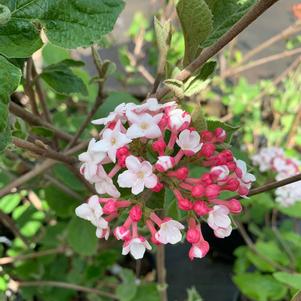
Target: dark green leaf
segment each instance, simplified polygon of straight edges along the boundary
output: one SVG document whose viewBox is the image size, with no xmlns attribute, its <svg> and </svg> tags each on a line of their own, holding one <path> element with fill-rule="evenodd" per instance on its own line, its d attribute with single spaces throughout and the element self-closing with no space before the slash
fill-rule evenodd
<svg viewBox="0 0 301 301">
<path fill-rule="evenodd" d="M 82 255 L 91 255 L 95 254 L 97 248 L 97 244 L 98 240 L 96 236 L 96 228 L 89 222 L 81 219 L 76 216 L 74 216 L 70 222 L 67 229 L 67 240 L 70 246 L 76 252 Z"/>
<path fill-rule="evenodd" d="M 191 61 L 195 59 L 198 54 L 200 50 L 199 45 L 206 39 L 213 29 L 212 14 L 205 0 L 180 0 L 177 5 L 177 11 L 181 24 L 184 36 L 185 41 L 185 45 L 184 66 L 188 65 Z"/>
<path fill-rule="evenodd" d="M 236 0 L 218 1 L 214 0 L 207 0 L 208 4 L 212 10 L 213 16 L 213 31 L 205 41 L 201 43 L 201 47 L 208 47 L 212 45 L 216 41 L 225 33 L 237 22 L 246 14 L 249 9 L 255 2 L 255 0 L 248 0 L 244 1 Z"/>
<path fill-rule="evenodd" d="M 122 279 L 122 283 L 118 286 L 116 291 L 116 295 L 120 301 L 136 301 L 136 295 L 137 291 L 136 278 L 134 274 L 131 270 L 123 269 L 120 275 Z"/>
<path fill-rule="evenodd" d="M 227 135 L 227 139 L 225 141 L 226 143 L 230 143 L 232 139 L 233 134 L 239 129 L 239 127 L 235 127 L 225 123 L 215 120 L 207 120 L 207 126 L 208 130 L 213 131 L 217 128 L 222 128 L 226 131 Z"/>
</svg>

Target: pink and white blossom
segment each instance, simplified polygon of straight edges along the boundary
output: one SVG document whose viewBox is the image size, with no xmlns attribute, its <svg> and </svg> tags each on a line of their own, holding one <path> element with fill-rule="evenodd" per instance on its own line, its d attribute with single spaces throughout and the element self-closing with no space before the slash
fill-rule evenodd
<svg viewBox="0 0 301 301">
<path fill-rule="evenodd" d="M 126 164 L 127 170 L 120 174 L 117 181 L 120 187 L 127 188 L 132 188 L 132 193 L 136 195 L 142 192 L 146 186 L 148 188 L 153 188 L 157 185 L 158 180 L 157 176 L 153 172 L 153 166 L 147 161 L 140 162 L 137 157 L 130 155 L 126 160 Z"/>
<path fill-rule="evenodd" d="M 181 241 L 182 237 L 181 231 L 179 230 L 183 230 L 185 227 L 180 223 L 174 220 L 169 220 L 161 223 L 159 231 L 156 233 L 155 237 L 160 243 L 165 244 L 169 243 L 171 244 L 175 244 Z"/>
<path fill-rule="evenodd" d="M 181 109 L 172 109 L 167 112 L 168 120 L 168 125 L 171 131 L 179 131 L 189 127 L 189 126 L 191 122 L 191 116 L 186 112 Z"/>
<path fill-rule="evenodd" d="M 141 237 L 137 237 L 135 238 L 131 238 L 133 239 L 124 242 L 122 251 L 122 255 L 126 255 L 130 253 L 136 260 L 143 258 L 144 254 L 146 250 L 151 250 L 152 248 L 148 241 L 145 238 Z"/>
<path fill-rule="evenodd" d="M 183 151 L 189 153 L 194 154 L 201 150 L 203 144 L 200 141 L 200 135 L 195 131 L 190 131 L 188 128 L 180 133 L 179 137 L 176 142 L 181 149 Z"/>
<path fill-rule="evenodd" d="M 230 235 L 232 230 L 231 221 L 229 217 L 230 212 L 228 208 L 226 206 L 220 205 L 215 205 L 211 211 L 209 212 L 207 222 L 210 227 L 214 230 L 214 233 L 217 237 L 222 238 L 226 237 Z"/>
<path fill-rule="evenodd" d="M 160 156 L 159 155 L 158 160 L 155 164 L 156 169 L 161 172 L 162 172 L 166 171 L 174 167 L 175 162 L 174 158 L 173 158 L 169 156 Z"/>
</svg>

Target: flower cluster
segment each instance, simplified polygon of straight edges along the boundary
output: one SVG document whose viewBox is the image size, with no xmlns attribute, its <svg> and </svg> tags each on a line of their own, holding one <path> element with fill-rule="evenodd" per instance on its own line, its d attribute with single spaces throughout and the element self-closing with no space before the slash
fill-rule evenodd
<svg viewBox="0 0 301 301">
<path fill-rule="evenodd" d="M 171 243 L 175 244 L 181 241 L 185 227 L 178 221 L 166 216 L 162 217 L 150 204 L 155 193 L 163 193 L 164 189 L 171 189 L 179 210 L 184 211 L 187 223 L 186 240 L 192 245 L 189 254 L 190 259 L 201 258 L 207 254 L 209 247 L 202 234 L 200 220 L 206 221 L 217 237 L 223 238 L 229 236 L 232 230 L 230 215 L 239 213 L 242 209 L 238 199 L 223 200 L 220 196 L 223 191 L 230 191 L 245 197 L 256 178 L 248 172 L 245 162 L 235 159 L 231 151 L 225 148 L 226 133 L 224 129 L 218 127 L 212 131 L 207 130 L 197 131 L 193 126 L 191 115 L 183 110 L 174 102 L 159 104 L 156 98 L 151 98 L 139 106 L 133 103 L 121 104 L 105 118 L 95 120 L 92 124 L 104 126 L 99 135 L 99 140 L 91 139 L 87 151 L 78 157 L 82 163 L 81 172 L 88 181 L 93 184 L 98 195 L 91 196 L 86 203 L 79 206 L 75 211 L 78 216 L 91 222 L 96 228 L 96 237 L 108 239 L 111 233 L 119 240 L 123 241 L 122 255 L 130 254 L 136 259 L 142 258 L 146 250 L 152 249 L 150 242 L 154 245 Z M 191 168 L 199 167 L 199 174 L 195 177 L 191 176 Z M 122 224 L 115 225 L 123 217 Z M 121 188 L 124 196 L 120 194 Z"/>
<path fill-rule="evenodd" d="M 268 148 L 263 148 L 256 154 L 252 158 L 254 164 L 259 166 L 259 170 L 263 172 L 268 171 L 272 171 L 276 173 L 275 180 L 281 180 L 293 176 L 299 173 L 301 164 L 298 160 L 286 157 L 284 153 L 283 149 L 274 147 L 266 147 Z M 277 188 L 275 192 L 276 196 L 276 201 L 285 207 L 290 206 L 301 200 L 301 187 L 300 182 L 296 182 L 291 184 Z"/>
</svg>

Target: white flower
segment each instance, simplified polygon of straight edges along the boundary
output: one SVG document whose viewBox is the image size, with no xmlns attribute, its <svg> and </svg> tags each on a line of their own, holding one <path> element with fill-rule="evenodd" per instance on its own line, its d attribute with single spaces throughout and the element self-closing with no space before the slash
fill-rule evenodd
<svg viewBox="0 0 301 301">
<path fill-rule="evenodd" d="M 217 177 L 217 181 L 222 181 L 226 179 L 229 175 L 230 172 L 227 166 L 228 165 L 222 165 L 218 166 L 212 167 L 210 173 L 216 176 Z"/>
<path fill-rule="evenodd" d="M 153 112 L 157 112 L 164 109 L 165 108 L 173 106 L 177 103 L 173 101 L 163 104 L 159 104 L 157 99 L 155 98 L 148 98 L 144 104 L 140 105 L 133 109 L 134 112 L 139 113 L 149 111 Z"/>
<path fill-rule="evenodd" d="M 173 158 L 169 156 L 160 156 L 159 155 L 158 160 L 155 164 L 156 168 L 161 172 L 166 171 L 174 167 L 175 162 L 174 158 Z"/>
<path fill-rule="evenodd" d="M 180 223 L 174 220 L 168 220 L 170 221 L 163 222 L 160 226 L 160 230 L 155 234 L 155 238 L 160 242 L 164 244 L 170 243 L 171 244 L 175 244 L 181 241 L 182 237 L 180 230 L 184 230 L 184 226 Z"/>
<path fill-rule="evenodd" d="M 101 238 L 105 238 L 105 240 L 108 240 L 110 234 L 110 230 L 108 226 L 106 229 L 100 228 L 98 227 L 96 230 L 96 237 Z"/>
<path fill-rule="evenodd" d="M 235 158 L 235 162 L 237 167 L 241 172 L 241 173 L 239 176 L 239 178 L 243 184 L 247 184 L 247 187 L 250 188 L 252 182 L 256 181 L 256 177 L 252 174 L 247 172 L 247 166 L 245 162 L 241 160 L 236 160 Z"/>
<path fill-rule="evenodd" d="M 121 122 L 125 122 L 126 120 L 124 116 L 125 116 L 126 109 L 128 104 L 122 103 L 121 104 L 117 106 L 113 112 L 110 112 L 110 113 L 107 117 L 98 119 L 93 121 L 92 120 L 92 124 L 99 125 L 106 125 L 111 122 L 121 120 Z"/>
<path fill-rule="evenodd" d="M 87 151 L 79 155 L 79 160 L 83 163 L 81 167 L 82 174 L 83 174 L 85 178 L 89 181 L 95 175 L 97 171 L 97 167 L 100 162 L 105 159 L 106 155 L 106 153 L 101 151 L 94 151 L 93 149 L 96 143 L 96 141 L 94 138 L 90 140 Z"/>
<path fill-rule="evenodd" d="M 256 154 L 252 156 L 252 161 L 254 165 L 258 165 L 261 172 L 263 172 L 267 171 L 272 168 L 272 163 L 275 157 L 284 155 L 284 151 L 282 149 L 274 147 L 269 147 L 267 148 L 263 148 Z"/>
<path fill-rule="evenodd" d="M 115 163 L 116 161 L 116 153 L 118 149 L 126 145 L 132 141 L 131 139 L 130 139 L 124 134 L 120 131 L 120 126 L 121 124 L 119 120 L 113 130 L 108 128 L 103 131 L 102 137 L 103 139 L 95 143 L 92 149 L 93 150 L 107 153 L 109 158 Z"/>
<path fill-rule="evenodd" d="M 173 130 L 177 131 L 188 127 L 191 122 L 191 116 L 186 112 L 180 109 L 172 109 L 167 113 L 168 119 L 168 124 L 170 129 Z"/>
<path fill-rule="evenodd" d="M 158 125 L 163 115 L 162 113 L 153 116 L 147 113 L 142 114 L 138 115 L 132 112 L 128 113 L 127 114 L 128 118 L 132 125 L 128 128 L 127 132 L 127 136 L 131 139 L 133 139 L 143 137 L 147 138 L 152 139 L 160 137 L 162 133 Z"/>
<path fill-rule="evenodd" d="M 140 162 L 135 156 L 128 156 L 125 162 L 127 169 L 128 169 L 118 176 L 118 180 L 117 181 L 120 187 L 127 188 L 132 188 L 132 193 L 136 195 L 140 193 L 144 190 L 144 187 L 150 188 L 154 188 L 158 181 L 157 176 L 153 172 L 153 168 L 151 164 L 147 161 Z"/>
<path fill-rule="evenodd" d="M 99 202 L 99 199 L 97 195 L 93 195 L 95 196 L 90 197 L 87 203 L 85 203 L 77 207 L 75 210 L 76 215 L 81 218 L 89 221 L 95 226 L 100 229 L 107 229 L 108 227 L 108 223 L 103 217 L 102 219 L 103 212 L 102 208 Z"/>
<path fill-rule="evenodd" d="M 214 230 L 214 233 L 217 237 L 222 238 L 226 237 L 230 235 L 232 230 L 231 221 L 231 220 L 228 215 L 229 215 L 230 211 L 229 210 L 226 206 L 220 205 L 215 205 L 211 211 L 209 213 L 207 221 L 208 225 Z"/>
<path fill-rule="evenodd" d="M 178 146 L 184 151 L 188 151 L 193 153 L 194 154 L 198 152 L 202 147 L 202 145 L 204 144 L 200 143 L 200 135 L 195 131 L 190 131 L 188 128 L 180 133 L 179 137 L 176 142 L 177 142 Z"/>
<path fill-rule="evenodd" d="M 97 175 L 91 179 L 91 183 L 93 183 L 95 184 L 95 188 L 98 194 L 107 194 L 115 198 L 119 198 L 120 197 L 120 193 L 119 192 L 113 183 L 112 179 L 107 175 L 103 167 L 103 166 L 100 165 L 98 166 Z"/>
<path fill-rule="evenodd" d="M 133 238 L 130 240 L 125 242 L 123 246 L 122 253 L 122 255 L 126 255 L 130 253 L 136 260 L 138 259 L 142 259 L 146 250 L 146 249 L 151 250 L 152 248 L 148 241 L 142 237 Z"/>
</svg>

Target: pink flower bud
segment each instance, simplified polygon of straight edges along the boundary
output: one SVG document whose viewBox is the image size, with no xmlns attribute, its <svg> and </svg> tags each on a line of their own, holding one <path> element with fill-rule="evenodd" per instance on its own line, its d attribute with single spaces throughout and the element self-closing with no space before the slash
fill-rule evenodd
<svg viewBox="0 0 301 301">
<path fill-rule="evenodd" d="M 199 152 L 199 156 L 203 156 L 207 158 L 211 157 L 214 153 L 216 149 L 215 145 L 211 143 L 205 143 L 202 147 L 201 151 Z"/>
<path fill-rule="evenodd" d="M 233 172 L 236 168 L 236 163 L 234 161 L 230 161 L 226 163 L 227 166 L 230 172 L 231 170 Z"/>
<path fill-rule="evenodd" d="M 194 204 L 193 209 L 197 215 L 202 216 L 207 215 L 210 211 L 212 209 L 210 209 L 205 201 L 196 201 Z"/>
<path fill-rule="evenodd" d="M 234 178 L 229 178 L 231 179 L 228 179 L 226 183 L 223 187 L 224 190 L 235 191 L 238 189 L 240 184 L 238 180 Z"/>
<path fill-rule="evenodd" d="M 224 150 L 221 152 L 228 162 L 231 161 L 233 161 L 234 158 L 232 152 L 229 150 Z"/>
<path fill-rule="evenodd" d="M 201 138 L 202 142 L 212 142 L 213 138 L 214 138 L 213 133 L 207 130 L 203 130 L 205 131 L 201 131 Z"/>
<path fill-rule="evenodd" d="M 219 128 L 215 129 L 214 133 L 215 137 L 215 141 L 217 142 L 221 142 L 222 143 L 226 140 L 227 136 L 225 130 L 222 128 Z"/>
<path fill-rule="evenodd" d="M 162 183 L 158 182 L 155 187 L 151 189 L 153 192 L 160 192 L 164 187 L 164 185 Z"/>
<path fill-rule="evenodd" d="M 191 195 L 196 198 L 198 198 L 204 196 L 205 190 L 204 186 L 202 185 L 197 185 L 193 187 L 191 191 Z"/>
<path fill-rule="evenodd" d="M 215 184 L 210 184 L 212 185 L 207 186 L 205 192 L 205 196 L 210 199 L 216 198 L 219 194 L 220 192 L 220 188 L 219 186 Z"/>
<path fill-rule="evenodd" d="M 231 212 L 231 213 L 238 214 L 242 211 L 242 207 L 240 202 L 239 201 L 235 199 L 232 199 L 227 202 L 228 204 L 228 206 L 227 206 Z"/>
<path fill-rule="evenodd" d="M 193 228 L 191 228 L 187 231 L 186 238 L 187 241 L 192 244 L 197 243 L 200 239 L 201 235 L 200 237 L 200 230 L 195 227 Z"/>
<path fill-rule="evenodd" d="M 193 206 L 193 203 L 187 199 L 185 198 L 180 199 L 178 201 L 178 205 L 179 209 L 186 211 L 192 210 Z"/>
<path fill-rule="evenodd" d="M 116 201 L 112 200 L 108 200 L 105 204 L 103 208 L 103 212 L 106 214 L 112 214 L 116 212 L 117 210 L 117 206 Z"/>
<path fill-rule="evenodd" d="M 138 205 L 136 205 L 132 207 L 129 213 L 130 216 L 133 222 L 137 222 L 141 220 L 142 216 L 142 211 L 140 206 Z"/>
<path fill-rule="evenodd" d="M 208 185 L 212 184 L 213 183 L 211 178 L 210 173 L 206 173 L 202 175 L 200 179 L 203 184 L 207 186 Z"/>
<path fill-rule="evenodd" d="M 117 161 L 118 161 L 118 165 L 121 167 L 125 167 L 125 163 L 126 159 L 130 154 L 129 149 L 128 151 L 127 147 L 122 147 L 118 149 L 116 153 Z"/>
<path fill-rule="evenodd" d="M 153 151 L 157 153 L 161 156 L 163 156 L 166 148 L 166 144 L 163 139 L 162 139 L 155 141 L 152 145 L 152 147 Z"/>
</svg>

